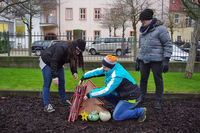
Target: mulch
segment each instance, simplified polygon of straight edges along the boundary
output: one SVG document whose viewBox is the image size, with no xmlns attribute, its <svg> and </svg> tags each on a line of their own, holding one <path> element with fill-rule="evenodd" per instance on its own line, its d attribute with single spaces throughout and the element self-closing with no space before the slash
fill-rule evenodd
<svg viewBox="0 0 200 133">
<path fill-rule="evenodd" d="M 60 102 L 59 98 L 51 98 L 51 102 L 56 110 L 55 112 L 51 113 L 47 113 L 43 111 L 43 103 L 41 98 L 32 97 L 16 96 L 11 96 L 7 97 L 0 97 L 0 132 L 3 133 L 130 133 L 193 133 L 200 133 L 200 99 L 163 99 L 162 104 L 162 110 L 157 110 L 153 108 L 153 99 L 147 99 L 143 106 L 147 107 L 147 119 L 142 123 L 138 123 L 136 119 L 132 119 L 120 121 L 116 121 L 112 119 L 107 122 L 98 121 L 96 122 L 86 121 L 82 121 L 80 117 L 79 119 L 73 123 L 67 121 L 69 113 L 70 107 L 68 106 L 63 106 Z M 105 103 L 104 107 L 109 110 L 113 110 L 113 106 L 104 101 Z"/>
</svg>

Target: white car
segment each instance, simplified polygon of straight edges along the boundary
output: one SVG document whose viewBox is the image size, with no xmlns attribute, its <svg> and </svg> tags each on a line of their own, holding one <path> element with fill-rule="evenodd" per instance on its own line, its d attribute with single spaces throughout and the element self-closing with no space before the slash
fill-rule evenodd
<svg viewBox="0 0 200 133">
<path fill-rule="evenodd" d="M 122 54 L 122 40 L 124 40 L 120 37 L 107 37 L 105 38 L 98 38 L 95 40 L 91 42 L 92 41 L 88 42 L 87 41 L 86 47 L 86 51 L 87 51 L 92 55 L 94 55 L 102 53 L 111 53 L 116 55 L 117 56 L 121 56 Z M 129 53 L 131 52 L 131 48 L 129 42 L 125 40 L 124 42 L 125 46 L 125 53 Z"/>
<path fill-rule="evenodd" d="M 172 54 L 170 60 L 171 61 L 178 61 L 187 62 L 189 55 L 188 53 L 182 50 L 177 46 L 173 44 L 173 49 Z"/>
</svg>

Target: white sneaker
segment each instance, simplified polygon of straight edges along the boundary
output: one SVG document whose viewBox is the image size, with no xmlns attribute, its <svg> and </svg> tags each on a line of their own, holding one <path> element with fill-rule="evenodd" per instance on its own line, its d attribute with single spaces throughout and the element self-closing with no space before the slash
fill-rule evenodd
<svg viewBox="0 0 200 133">
<path fill-rule="evenodd" d="M 50 112 L 48 113 L 53 112 L 55 111 L 55 110 L 51 104 L 47 104 L 46 106 L 45 104 L 44 111 L 46 112 Z"/>
<path fill-rule="evenodd" d="M 68 100 L 65 101 L 61 103 L 65 106 L 71 106 L 72 105 L 70 101 Z"/>
</svg>

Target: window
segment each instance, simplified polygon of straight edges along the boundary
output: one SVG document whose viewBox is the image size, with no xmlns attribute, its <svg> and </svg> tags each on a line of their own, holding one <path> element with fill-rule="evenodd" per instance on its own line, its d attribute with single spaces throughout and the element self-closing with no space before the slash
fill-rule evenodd
<svg viewBox="0 0 200 133">
<path fill-rule="evenodd" d="M 67 40 L 72 40 L 72 31 L 66 31 L 66 36 Z"/>
<path fill-rule="evenodd" d="M 134 31 L 130 31 L 130 36 L 134 36 Z"/>
<path fill-rule="evenodd" d="M 99 8 L 95 8 L 94 11 L 94 18 L 95 20 L 99 20 L 101 17 L 101 9 Z"/>
<path fill-rule="evenodd" d="M 85 40 L 86 40 L 86 31 L 82 31 L 82 39 Z"/>
<path fill-rule="evenodd" d="M 174 22 L 175 24 L 179 24 L 180 22 L 180 15 L 179 14 L 175 14 L 174 17 Z"/>
<path fill-rule="evenodd" d="M 100 37 L 100 31 L 94 31 L 94 40 Z"/>
<path fill-rule="evenodd" d="M 187 15 L 186 14 L 185 23 L 186 28 L 187 27 L 191 27 L 192 25 L 192 19 Z"/>
<path fill-rule="evenodd" d="M 112 8 L 110 9 L 111 17 L 111 18 L 115 18 L 120 16 L 121 12 L 122 11 L 118 8 Z"/>
<path fill-rule="evenodd" d="M 73 13 L 72 8 L 66 8 L 66 20 L 72 20 L 73 18 Z"/>
<path fill-rule="evenodd" d="M 0 2 L 0 10 L 2 7 L 2 2 Z"/>
<path fill-rule="evenodd" d="M 81 20 L 85 20 L 86 18 L 86 8 L 80 8 L 80 18 Z"/>
<path fill-rule="evenodd" d="M 56 24 L 56 10 L 53 10 L 49 11 L 46 17 L 46 21 L 47 23 L 51 23 Z"/>
<path fill-rule="evenodd" d="M 177 36 L 177 41 L 180 42 L 182 41 L 182 37 L 181 36 Z"/>
<path fill-rule="evenodd" d="M 175 4 L 176 3 L 175 0 L 172 0 L 172 4 Z"/>
</svg>

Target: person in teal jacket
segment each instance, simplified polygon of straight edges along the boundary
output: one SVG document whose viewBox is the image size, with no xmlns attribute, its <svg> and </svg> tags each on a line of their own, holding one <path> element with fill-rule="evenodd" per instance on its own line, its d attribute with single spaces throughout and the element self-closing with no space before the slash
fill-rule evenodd
<svg viewBox="0 0 200 133">
<path fill-rule="evenodd" d="M 104 97 L 104 99 L 108 101 L 114 105 L 115 107 L 114 111 L 112 115 L 114 120 L 123 120 L 133 118 L 137 118 L 139 122 L 143 122 L 146 118 L 146 108 L 144 107 L 137 108 L 136 105 L 140 102 L 141 98 L 141 94 L 140 89 L 137 85 L 135 81 L 132 77 L 120 64 L 116 62 L 117 58 L 117 57 L 111 55 L 107 55 L 102 61 L 102 67 L 89 71 L 83 75 L 78 85 L 82 85 L 84 80 L 89 79 L 93 77 L 96 77 L 105 76 L 105 86 L 101 88 L 97 88 L 86 94 L 84 98 L 85 100 L 88 98 Z"/>
</svg>

